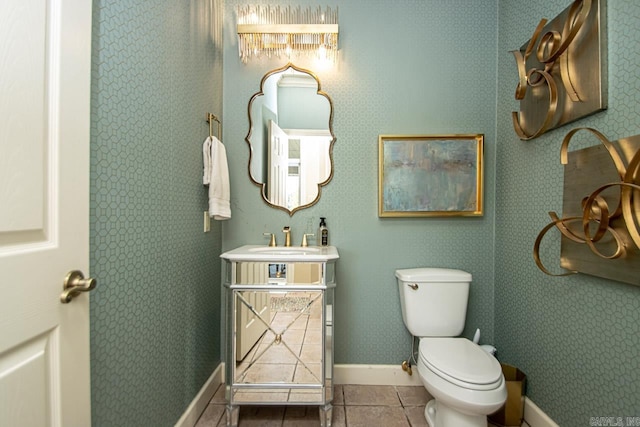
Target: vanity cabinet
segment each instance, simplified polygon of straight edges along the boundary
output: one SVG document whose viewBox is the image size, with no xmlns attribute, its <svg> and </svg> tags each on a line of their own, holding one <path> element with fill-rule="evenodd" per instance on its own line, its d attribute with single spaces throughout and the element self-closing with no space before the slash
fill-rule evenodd
<svg viewBox="0 0 640 427">
<path fill-rule="evenodd" d="M 225 373 L 228 426 L 238 426 L 239 405 L 318 405 L 321 425 L 331 426 L 333 391 L 333 336 L 334 292 L 336 285 L 336 266 L 338 255 L 336 247 L 274 248 L 255 246 L 245 246 L 223 254 L 224 288 Z"/>
</svg>

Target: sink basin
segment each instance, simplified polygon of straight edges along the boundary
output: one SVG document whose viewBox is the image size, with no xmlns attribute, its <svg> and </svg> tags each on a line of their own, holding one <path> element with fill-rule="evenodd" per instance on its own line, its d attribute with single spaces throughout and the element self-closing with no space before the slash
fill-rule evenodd
<svg viewBox="0 0 640 427">
<path fill-rule="evenodd" d="M 281 255 L 304 254 L 309 254 L 321 252 L 319 247 L 266 247 L 258 246 L 247 249 L 251 252 L 265 253 Z"/>
<path fill-rule="evenodd" d="M 321 247 L 317 246 L 299 247 L 274 247 L 255 245 L 246 245 L 221 254 L 221 258 L 233 261 L 278 261 L 282 262 L 291 261 L 297 261 L 322 262 L 339 258 L 337 250 L 334 246 L 327 246 Z"/>
</svg>

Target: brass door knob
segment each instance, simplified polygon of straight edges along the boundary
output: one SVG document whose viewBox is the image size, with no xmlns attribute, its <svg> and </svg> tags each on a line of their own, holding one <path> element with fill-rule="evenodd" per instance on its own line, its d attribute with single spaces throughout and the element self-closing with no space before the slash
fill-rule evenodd
<svg viewBox="0 0 640 427">
<path fill-rule="evenodd" d="M 88 292 L 95 288 L 97 284 L 96 278 L 84 278 L 83 273 L 77 270 L 73 270 L 68 273 L 63 282 L 63 292 L 60 297 L 62 303 L 67 304 L 76 296 L 82 292 Z"/>
</svg>

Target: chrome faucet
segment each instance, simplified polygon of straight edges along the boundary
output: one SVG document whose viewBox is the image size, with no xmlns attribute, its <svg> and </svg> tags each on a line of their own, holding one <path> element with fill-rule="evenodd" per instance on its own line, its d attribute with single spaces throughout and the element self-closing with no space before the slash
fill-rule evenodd
<svg viewBox="0 0 640 427">
<path fill-rule="evenodd" d="M 285 226 L 282 231 L 285 233 L 285 241 L 284 246 L 286 247 L 290 247 L 291 245 L 291 234 L 290 236 L 291 231 L 289 226 Z"/>
</svg>

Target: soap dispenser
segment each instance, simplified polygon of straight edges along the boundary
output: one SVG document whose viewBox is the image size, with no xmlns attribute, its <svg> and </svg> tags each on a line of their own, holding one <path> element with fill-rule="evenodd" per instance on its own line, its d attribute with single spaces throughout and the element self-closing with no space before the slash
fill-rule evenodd
<svg viewBox="0 0 640 427">
<path fill-rule="evenodd" d="M 328 229 L 326 225 L 325 219 L 327 218 L 323 217 L 320 217 L 321 220 L 320 223 L 317 236 L 319 242 L 321 246 L 328 246 Z"/>
</svg>

